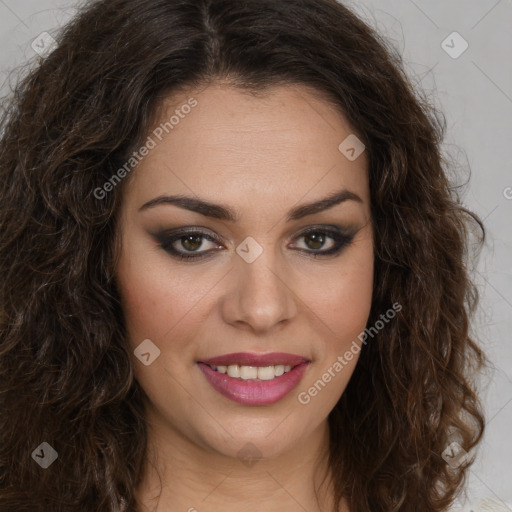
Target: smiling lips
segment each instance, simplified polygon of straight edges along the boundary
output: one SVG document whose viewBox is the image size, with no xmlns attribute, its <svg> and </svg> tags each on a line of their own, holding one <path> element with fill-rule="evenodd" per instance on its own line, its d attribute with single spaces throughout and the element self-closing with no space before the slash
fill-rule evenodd
<svg viewBox="0 0 512 512">
<path fill-rule="evenodd" d="M 197 361 L 199 367 L 214 389 L 226 397 L 236 402 L 248 405 L 267 405 L 278 401 L 288 394 L 298 385 L 311 361 L 305 357 L 286 353 L 255 354 L 247 353 L 234 353 Z"/>
</svg>

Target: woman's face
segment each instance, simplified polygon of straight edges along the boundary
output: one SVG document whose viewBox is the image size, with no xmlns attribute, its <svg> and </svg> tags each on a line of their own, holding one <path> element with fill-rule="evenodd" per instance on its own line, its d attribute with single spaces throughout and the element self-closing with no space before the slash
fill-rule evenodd
<svg viewBox="0 0 512 512">
<path fill-rule="evenodd" d="M 162 111 L 161 122 L 149 135 L 143 157 L 131 176 L 123 198 L 121 223 L 122 249 L 117 275 L 137 379 L 149 398 L 148 419 L 160 435 L 179 438 L 209 451 L 235 458 L 251 442 L 262 457 L 275 458 L 318 432 L 345 389 L 356 364 L 361 346 L 358 336 L 366 327 L 372 295 L 373 255 L 367 158 L 346 121 L 330 106 L 301 87 L 277 87 L 260 99 L 229 86 L 213 85 L 196 94 L 174 96 Z M 324 199 L 345 191 L 336 204 L 322 203 Z M 216 370 L 201 362 L 219 357 Z M 170 196 L 190 197 L 179 206 Z"/>
</svg>

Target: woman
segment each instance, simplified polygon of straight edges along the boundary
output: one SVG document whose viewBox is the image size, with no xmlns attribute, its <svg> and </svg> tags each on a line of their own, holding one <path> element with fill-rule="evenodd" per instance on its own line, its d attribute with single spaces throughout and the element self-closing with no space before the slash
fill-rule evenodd
<svg viewBox="0 0 512 512">
<path fill-rule="evenodd" d="M 484 429 L 484 417 L 471 377 L 487 360 L 468 332 L 478 296 L 466 268 L 471 228 L 485 229 L 477 216 L 463 207 L 446 176 L 440 149 L 444 128 L 433 108 L 412 89 L 395 51 L 347 8 L 331 0 L 105 0 L 89 3 L 58 37 L 56 49 L 22 80 L 2 122 L 0 226 L 1 313 L 0 317 L 1 369 L 1 465 L 0 510 L 105 511 L 221 510 L 396 511 L 444 511 L 459 493 Z"/>
</svg>

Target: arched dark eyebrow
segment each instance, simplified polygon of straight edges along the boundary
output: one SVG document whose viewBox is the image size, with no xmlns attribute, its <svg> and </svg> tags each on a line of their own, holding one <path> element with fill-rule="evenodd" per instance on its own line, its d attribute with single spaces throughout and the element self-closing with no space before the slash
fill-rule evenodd
<svg viewBox="0 0 512 512">
<path fill-rule="evenodd" d="M 162 195 L 151 200 L 142 205 L 138 211 L 142 211 L 162 205 L 174 205 L 200 214 L 204 216 L 235 223 L 240 219 L 240 214 L 238 210 L 234 210 L 226 206 L 199 199 L 192 197 L 181 195 Z M 347 200 L 352 200 L 363 204 L 363 200 L 356 194 L 346 189 L 343 189 L 318 201 L 301 205 L 292 209 L 287 215 L 286 220 L 288 222 L 300 219 L 307 216 L 327 210 Z"/>
</svg>

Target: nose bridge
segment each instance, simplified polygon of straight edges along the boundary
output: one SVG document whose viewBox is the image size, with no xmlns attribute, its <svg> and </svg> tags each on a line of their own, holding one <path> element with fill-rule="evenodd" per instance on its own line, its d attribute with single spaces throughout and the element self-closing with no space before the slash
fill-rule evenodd
<svg viewBox="0 0 512 512">
<path fill-rule="evenodd" d="M 283 273 L 283 267 L 279 264 L 277 252 L 269 247 L 264 247 L 253 239 L 247 239 L 237 248 L 238 260 L 235 265 L 235 271 L 231 275 L 234 283 L 230 295 L 226 298 L 224 312 L 226 321 L 230 323 L 242 323 L 249 324 L 253 330 L 262 331 L 271 329 L 274 325 L 291 318 L 296 314 L 296 303 L 290 284 L 286 283 L 287 277 Z"/>
</svg>

